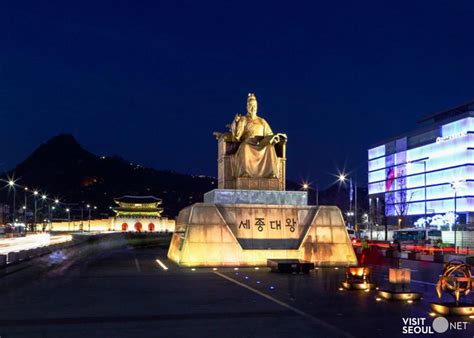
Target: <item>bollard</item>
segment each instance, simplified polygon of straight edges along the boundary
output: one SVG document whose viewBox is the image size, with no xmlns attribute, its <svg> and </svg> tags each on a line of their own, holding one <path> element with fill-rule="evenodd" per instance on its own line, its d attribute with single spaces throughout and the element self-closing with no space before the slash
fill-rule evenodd
<svg viewBox="0 0 474 338">
<path fill-rule="evenodd" d="M 7 255 L 5 254 L 0 254 L 0 268 L 6 266 L 7 264 Z"/>
<path fill-rule="evenodd" d="M 9 254 L 8 252 L 7 258 L 7 262 L 8 264 L 12 264 L 18 262 L 19 260 L 18 256 L 18 252 L 10 252 Z"/>
<path fill-rule="evenodd" d="M 18 253 L 18 257 L 19 261 L 22 261 L 30 258 L 30 253 L 29 251 L 31 250 L 20 250 Z"/>
<path fill-rule="evenodd" d="M 27 257 L 29 258 L 33 258 L 38 256 L 39 254 L 39 248 L 33 248 L 35 249 L 31 249 L 27 250 Z"/>
</svg>

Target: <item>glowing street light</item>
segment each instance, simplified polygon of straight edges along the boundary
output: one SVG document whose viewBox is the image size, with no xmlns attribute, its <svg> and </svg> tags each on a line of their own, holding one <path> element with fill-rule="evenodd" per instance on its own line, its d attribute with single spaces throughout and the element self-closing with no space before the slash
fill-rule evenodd
<svg viewBox="0 0 474 338">
<path fill-rule="evenodd" d="M 90 234 L 91 217 L 91 205 L 89 204 L 87 204 L 88 212 L 88 230 Z"/>
<path fill-rule="evenodd" d="M 338 174 L 338 180 L 340 183 L 344 183 L 348 180 L 350 185 L 349 192 L 349 213 L 347 213 L 354 217 L 354 227 L 356 227 L 358 221 L 357 212 L 357 180 L 355 183 L 355 191 L 354 208 L 354 212 L 352 212 L 352 196 L 353 192 L 352 185 L 352 177 L 348 177 L 348 174 L 347 174 L 343 172 Z"/>
<path fill-rule="evenodd" d="M 9 179 L 8 183 L 9 189 L 13 189 L 13 203 L 12 208 L 13 206 L 13 211 L 12 215 L 13 219 L 11 220 L 15 221 L 16 211 L 16 192 L 15 185 L 16 185 L 14 180 L 13 179 Z"/>
<path fill-rule="evenodd" d="M 34 197 L 34 219 L 33 230 L 36 231 L 37 217 L 37 197 L 39 193 L 36 189 L 33 193 Z"/>
<path fill-rule="evenodd" d="M 46 195 L 42 195 L 42 199 L 45 200 L 46 200 L 47 196 Z"/>
<path fill-rule="evenodd" d="M 57 199 L 55 199 L 54 203 L 57 204 L 59 203 L 59 200 Z"/>
<path fill-rule="evenodd" d="M 70 231 L 70 209 L 68 208 L 66 208 L 66 211 L 68 215 L 68 231 Z"/>
<path fill-rule="evenodd" d="M 308 192 L 311 188 L 311 184 L 309 182 L 305 181 L 304 180 L 301 184 L 301 189 L 304 191 Z M 319 190 L 317 182 L 316 184 L 316 188 L 314 189 L 316 193 L 316 205 L 319 205 Z"/>
</svg>

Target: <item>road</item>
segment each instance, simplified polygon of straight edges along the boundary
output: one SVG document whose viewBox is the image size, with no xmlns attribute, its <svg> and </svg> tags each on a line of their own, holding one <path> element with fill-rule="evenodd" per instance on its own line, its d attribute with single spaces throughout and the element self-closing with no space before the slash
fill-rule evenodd
<svg viewBox="0 0 474 338">
<path fill-rule="evenodd" d="M 47 257 L 11 267 L 0 278 L 0 337 L 9 337 L 264 337 L 402 337 L 403 317 L 422 317 L 431 323 L 428 303 L 435 300 L 434 283 L 442 265 L 432 263 L 404 262 L 413 272 L 413 289 L 425 292 L 423 300 L 412 304 L 404 303 L 376 302 L 375 293 L 339 291 L 339 284 L 345 275 L 343 269 L 326 268 L 317 270 L 309 275 L 286 275 L 271 273 L 265 268 L 217 269 L 198 269 L 180 268 L 166 259 L 166 248 L 135 248 L 128 245 L 124 240 L 104 241 L 56 254 L 55 258 Z M 442 337 L 473 337 L 474 322 L 466 331 L 444 333 Z M 386 267 L 378 267 L 374 277 L 379 285 L 386 283 Z"/>
<path fill-rule="evenodd" d="M 30 234 L 24 237 L 4 238 L 0 238 L 0 254 L 7 254 L 10 252 L 17 252 L 23 250 L 33 249 L 38 247 L 67 242 L 72 240 L 72 236 L 67 234 L 65 235 L 54 235 L 50 236 L 50 234 Z"/>
</svg>

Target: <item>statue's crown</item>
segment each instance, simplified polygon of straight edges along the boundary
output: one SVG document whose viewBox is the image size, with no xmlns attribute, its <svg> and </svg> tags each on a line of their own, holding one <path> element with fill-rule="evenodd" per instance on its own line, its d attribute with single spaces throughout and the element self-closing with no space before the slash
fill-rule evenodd
<svg viewBox="0 0 474 338">
<path fill-rule="evenodd" d="M 249 93 L 248 95 L 247 102 L 249 102 L 251 100 L 256 100 L 256 97 L 254 93 Z"/>
</svg>

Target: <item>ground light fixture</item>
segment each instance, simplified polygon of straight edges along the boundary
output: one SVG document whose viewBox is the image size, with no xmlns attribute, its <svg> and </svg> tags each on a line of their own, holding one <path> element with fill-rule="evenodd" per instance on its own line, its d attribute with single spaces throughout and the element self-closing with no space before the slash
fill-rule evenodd
<svg viewBox="0 0 474 338">
<path fill-rule="evenodd" d="M 167 269 L 168 271 L 168 267 L 159 259 L 156 259 L 156 261 L 162 269 L 166 271 Z"/>
<path fill-rule="evenodd" d="M 373 289 L 375 289 L 375 284 L 371 280 L 371 268 L 364 266 L 350 266 L 346 268 L 346 274 L 345 272 L 346 277 L 342 284 L 342 288 L 349 290 L 362 290 L 368 292 Z"/>
<path fill-rule="evenodd" d="M 387 300 L 396 301 L 406 301 L 411 304 L 414 300 L 420 300 L 423 293 L 411 291 L 410 285 L 411 281 L 411 269 L 403 268 L 389 268 L 389 286 L 387 289 L 379 290 L 377 296 Z"/>
</svg>

